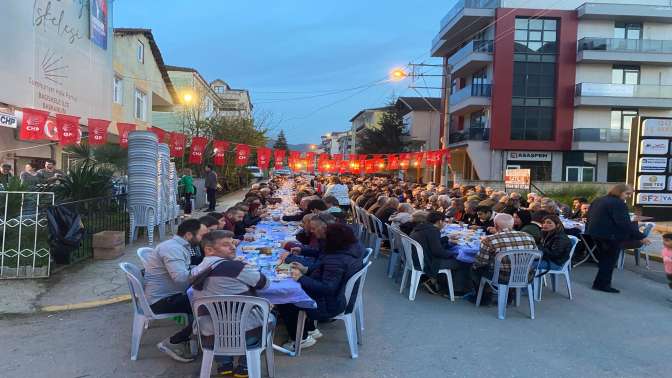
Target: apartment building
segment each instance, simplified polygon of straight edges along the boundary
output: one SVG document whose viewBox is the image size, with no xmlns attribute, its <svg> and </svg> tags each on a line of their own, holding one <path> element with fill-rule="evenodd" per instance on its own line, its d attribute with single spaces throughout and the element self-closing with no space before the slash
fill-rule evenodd
<svg viewBox="0 0 672 378">
<path fill-rule="evenodd" d="M 672 5 L 669 0 L 640 0 L 573 1 L 539 0 L 532 3 L 525 0 L 460 0 L 442 20 L 440 30 L 432 44 L 432 57 L 442 57 L 449 76 L 444 80 L 443 104 L 446 115 L 443 120 L 447 144 L 451 151 L 453 179 L 501 180 L 505 168 L 531 168 L 533 181 L 623 182 L 625 177 L 630 121 L 635 115 L 672 117 Z"/>
<path fill-rule="evenodd" d="M 351 122 L 351 130 L 353 138 L 352 149 L 356 152 L 358 138 L 361 138 L 365 129 L 376 128 L 380 128 L 379 123 L 384 113 L 393 108 L 389 106 L 385 106 L 387 107 L 371 108 L 361 110 L 348 121 Z"/>
<path fill-rule="evenodd" d="M 232 89 L 227 83 L 220 79 L 217 79 L 210 83 L 210 85 L 216 94 L 221 100 L 221 104 L 218 110 L 218 114 L 225 117 L 240 118 L 252 118 L 252 113 L 253 107 L 248 90 L 242 89 Z"/>
<path fill-rule="evenodd" d="M 319 147 L 322 152 L 328 153 L 332 155 L 338 154 L 347 155 L 352 153 L 352 131 L 343 131 L 341 132 L 331 132 L 321 136 L 321 142 Z"/>
</svg>

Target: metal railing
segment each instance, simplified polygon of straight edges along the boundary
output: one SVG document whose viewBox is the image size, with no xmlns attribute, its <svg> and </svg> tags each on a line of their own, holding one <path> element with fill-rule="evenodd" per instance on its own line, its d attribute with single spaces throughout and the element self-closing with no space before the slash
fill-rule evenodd
<svg viewBox="0 0 672 378">
<path fill-rule="evenodd" d="M 580 83 L 576 85 L 575 96 L 600 97 L 616 97 L 639 98 L 667 98 L 672 99 L 672 85 L 644 85 L 598 83 Z"/>
<path fill-rule="evenodd" d="M 449 143 L 455 143 L 467 140 L 480 141 L 489 141 L 489 128 L 477 127 L 471 127 L 463 131 L 451 130 L 449 134 Z"/>
<path fill-rule="evenodd" d="M 48 277 L 50 270 L 50 250 L 48 236 L 46 209 L 54 203 L 54 192 L 36 192 L 0 191 L 0 234 L 2 239 L 0 243 L 0 279 L 33 278 Z"/>
<path fill-rule="evenodd" d="M 450 96 L 450 104 L 454 105 L 464 100 L 469 97 L 491 97 L 492 84 L 472 84 L 461 89 Z"/>
<path fill-rule="evenodd" d="M 464 46 L 454 54 L 448 59 L 448 64 L 453 66 L 464 59 L 468 56 L 473 53 L 481 52 L 488 53 L 492 53 L 494 49 L 494 44 L 492 40 L 473 40 Z"/>
<path fill-rule="evenodd" d="M 500 0 L 459 0 L 448 12 L 441 20 L 441 28 L 443 28 L 453 20 L 463 9 L 468 8 L 494 9 L 500 6 Z"/>
<path fill-rule="evenodd" d="M 103 231 L 125 231 L 126 242 L 128 239 L 129 222 L 127 194 L 95 198 L 69 202 L 61 203 L 55 206 L 68 208 L 80 215 L 85 232 L 79 248 L 71 252 L 65 262 L 72 264 L 93 257 L 93 249 L 92 242 L 94 234 Z"/>
<path fill-rule="evenodd" d="M 573 140 L 577 142 L 602 142 L 623 143 L 627 143 L 629 140 L 630 130 L 624 129 L 596 128 L 577 128 L 573 130 Z"/>
<path fill-rule="evenodd" d="M 672 53 L 672 40 L 631 39 L 613 38 L 589 37 L 584 37 L 578 41 L 578 51 L 603 51 L 626 52 L 653 53 Z"/>
</svg>

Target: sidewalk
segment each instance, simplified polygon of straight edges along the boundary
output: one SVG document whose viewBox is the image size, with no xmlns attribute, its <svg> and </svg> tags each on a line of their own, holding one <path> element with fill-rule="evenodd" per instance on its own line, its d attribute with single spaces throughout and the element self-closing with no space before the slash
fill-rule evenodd
<svg viewBox="0 0 672 378">
<path fill-rule="evenodd" d="M 6 280 L 0 281 L 0 314 L 24 314 L 45 311 L 49 312 L 96 307 L 101 305 L 130 300 L 127 281 L 118 266 L 120 262 L 127 261 L 140 266 L 135 250 L 148 244 L 145 238 L 140 238 L 134 243 L 127 245 L 123 255 L 116 260 L 92 260 L 66 267 L 56 273 L 52 272 L 51 277 L 47 279 Z M 241 201 L 247 189 L 243 189 L 226 195 L 218 199 L 217 211 L 223 211 L 237 202 Z M 203 211 L 194 211 L 191 216 L 197 218 L 208 213 Z M 155 233 L 155 242 L 158 242 L 158 233 Z M 169 232 L 165 238 L 173 236 Z"/>
</svg>

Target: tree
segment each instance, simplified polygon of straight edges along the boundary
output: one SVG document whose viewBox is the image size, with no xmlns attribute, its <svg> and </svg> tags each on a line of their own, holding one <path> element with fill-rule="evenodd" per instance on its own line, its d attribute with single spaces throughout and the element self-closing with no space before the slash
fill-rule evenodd
<svg viewBox="0 0 672 378">
<path fill-rule="evenodd" d="M 366 128 L 363 132 L 362 136 L 357 140 L 357 148 L 359 153 L 366 154 L 376 154 L 404 152 L 410 143 L 402 139 L 409 134 L 404 131 L 404 127 L 403 118 L 395 107 L 391 104 L 389 109 L 384 112 L 378 124 L 378 128 Z"/>
<path fill-rule="evenodd" d="M 281 130 L 273 146 L 274 149 L 284 150 L 288 150 L 288 146 L 286 138 L 284 134 L 284 130 Z"/>
</svg>

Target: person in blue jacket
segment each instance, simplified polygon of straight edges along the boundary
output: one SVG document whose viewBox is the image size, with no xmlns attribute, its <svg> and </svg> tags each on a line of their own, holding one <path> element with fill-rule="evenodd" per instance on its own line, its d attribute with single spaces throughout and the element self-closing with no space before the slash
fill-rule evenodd
<svg viewBox="0 0 672 378">
<path fill-rule="evenodd" d="M 596 244 L 599 255 L 598 272 L 593 283 L 592 289 L 610 293 L 619 293 L 619 291 L 611 286 L 613 270 L 618 258 L 622 242 L 640 239 L 645 246 L 651 242 L 639 231 L 638 226 L 631 222 L 629 212 L 625 202 L 632 194 L 632 188 L 625 184 L 617 184 L 610 189 L 607 195 L 594 200 L 589 209 L 585 233 L 591 237 Z"/>
</svg>

